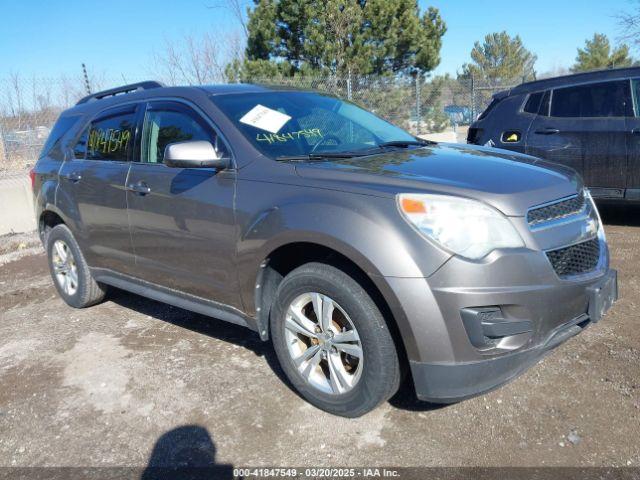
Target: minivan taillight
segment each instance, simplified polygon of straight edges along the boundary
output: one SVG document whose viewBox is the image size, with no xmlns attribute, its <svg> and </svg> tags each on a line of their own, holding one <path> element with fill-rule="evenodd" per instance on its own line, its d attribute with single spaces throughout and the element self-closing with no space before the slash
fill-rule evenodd
<svg viewBox="0 0 640 480">
<path fill-rule="evenodd" d="M 34 189 L 35 185 L 35 178 L 36 174 L 35 172 L 35 168 L 32 168 L 29 172 L 29 176 L 32 190 Z"/>
<path fill-rule="evenodd" d="M 472 127 L 468 129 L 467 139 L 467 143 L 470 144 L 479 144 L 479 141 L 483 131 L 482 129 Z"/>
</svg>

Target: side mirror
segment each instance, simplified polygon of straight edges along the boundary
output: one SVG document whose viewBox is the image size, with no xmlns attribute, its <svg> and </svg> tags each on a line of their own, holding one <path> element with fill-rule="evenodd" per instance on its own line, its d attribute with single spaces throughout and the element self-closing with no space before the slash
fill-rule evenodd
<svg viewBox="0 0 640 480">
<path fill-rule="evenodd" d="M 164 154 L 164 164 L 169 167 L 178 168 L 214 168 L 220 170 L 228 167 L 230 158 L 220 158 L 218 154 L 211 143 L 207 141 L 186 141 L 167 145 Z"/>
</svg>

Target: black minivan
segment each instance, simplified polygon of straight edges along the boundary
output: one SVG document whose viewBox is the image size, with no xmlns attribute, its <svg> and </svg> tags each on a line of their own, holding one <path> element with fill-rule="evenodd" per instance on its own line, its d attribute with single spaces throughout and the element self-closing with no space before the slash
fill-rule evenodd
<svg viewBox="0 0 640 480">
<path fill-rule="evenodd" d="M 637 101 L 640 94 L 640 67 L 625 68 L 582 73 L 524 83 L 510 90 L 496 94 L 488 107 L 469 128 L 467 143 L 507 149 L 528 154 L 572 167 L 581 174 L 594 197 L 612 199 L 640 200 L 640 106 Z"/>
</svg>

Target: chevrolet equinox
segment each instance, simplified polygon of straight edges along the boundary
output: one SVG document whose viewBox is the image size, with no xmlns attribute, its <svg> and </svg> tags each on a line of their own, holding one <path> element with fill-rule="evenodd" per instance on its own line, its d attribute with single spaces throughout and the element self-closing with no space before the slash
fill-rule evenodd
<svg viewBox="0 0 640 480">
<path fill-rule="evenodd" d="M 247 85 L 165 87 L 156 82 L 143 82 L 89 95 L 60 115 L 31 174 L 39 230 L 57 292 L 71 307 L 82 308 L 101 302 L 109 285 L 254 330 L 263 341 L 271 340 L 282 368 L 295 389 L 312 404 L 334 414 L 355 418 L 369 411 L 395 394 L 406 372 L 419 399 L 437 403 L 451 403 L 497 388 L 537 362 L 545 353 L 598 320 L 617 298 L 617 275 L 609 266 L 608 246 L 596 206 L 575 170 L 514 152 L 468 145 L 436 144 L 419 139 L 351 103 L 324 94 Z"/>
</svg>

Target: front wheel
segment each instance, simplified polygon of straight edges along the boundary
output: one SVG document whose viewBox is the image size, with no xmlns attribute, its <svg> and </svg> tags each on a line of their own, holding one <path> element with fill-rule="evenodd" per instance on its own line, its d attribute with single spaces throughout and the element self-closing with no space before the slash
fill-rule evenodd
<svg viewBox="0 0 640 480">
<path fill-rule="evenodd" d="M 347 417 L 356 417 L 366 413 L 388 399 L 397 391 L 400 380 L 399 360 L 393 340 L 386 323 L 375 303 L 358 282 L 341 270 L 325 264 L 309 263 L 298 268 L 287 275 L 278 288 L 271 316 L 271 335 L 279 361 L 288 378 L 301 395 L 311 403 L 327 412 Z"/>
</svg>

